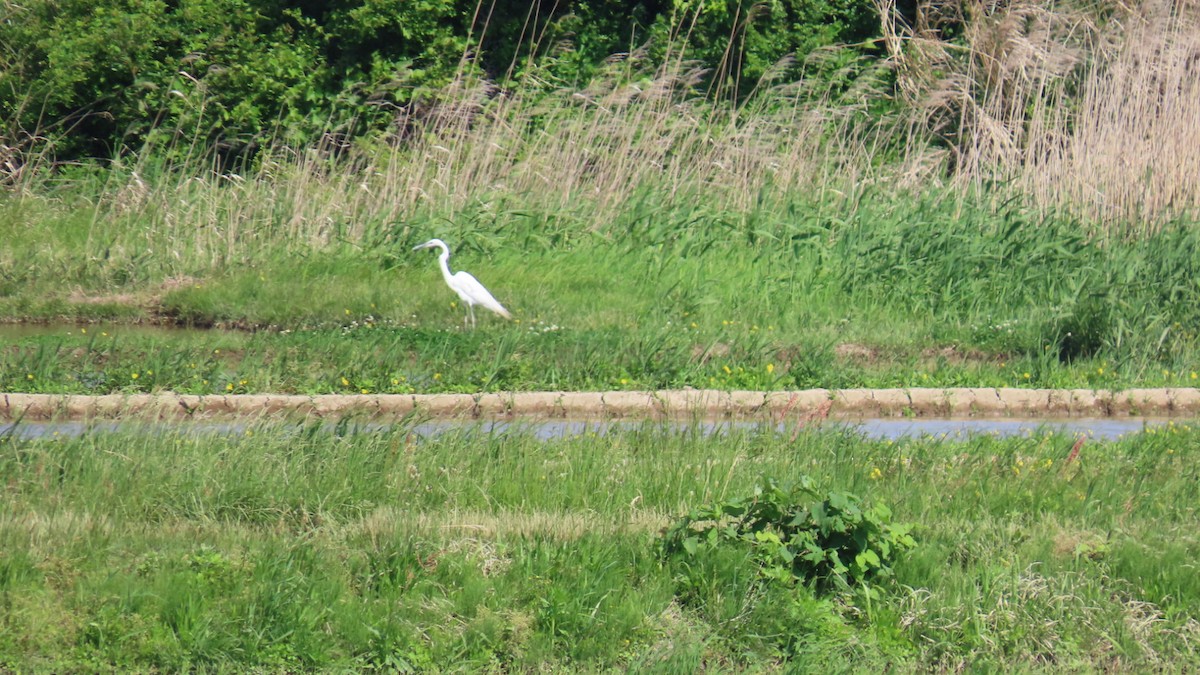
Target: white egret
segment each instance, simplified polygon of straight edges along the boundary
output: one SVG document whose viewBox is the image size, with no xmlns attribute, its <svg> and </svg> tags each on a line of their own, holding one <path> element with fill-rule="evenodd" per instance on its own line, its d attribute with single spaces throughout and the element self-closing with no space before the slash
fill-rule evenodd
<svg viewBox="0 0 1200 675">
<path fill-rule="evenodd" d="M 474 312 L 474 306 L 479 305 L 507 319 L 512 319 L 511 315 L 476 278 L 466 271 L 462 271 L 452 274 L 449 269 L 448 262 L 450 251 L 447 245 L 441 240 L 435 238 L 415 247 L 414 251 L 429 248 L 440 248 L 439 264 L 446 284 L 452 289 L 467 306 L 468 316 L 464 318 L 465 326 L 469 317 L 470 324 L 473 328 L 476 322 Z"/>
</svg>

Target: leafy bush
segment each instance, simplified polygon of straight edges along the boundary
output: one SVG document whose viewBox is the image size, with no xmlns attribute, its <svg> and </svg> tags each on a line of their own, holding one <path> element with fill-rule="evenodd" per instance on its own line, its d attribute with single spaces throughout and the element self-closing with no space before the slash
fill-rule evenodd
<svg viewBox="0 0 1200 675">
<path fill-rule="evenodd" d="M 687 33 L 690 57 L 715 70 L 715 77 L 740 81 L 747 90 L 778 60 L 791 51 L 801 55 L 838 41 L 859 40 L 877 30 L 873 4 L 864 0 L 780 0 L 753 4 L 740 0 L 697 3 L 692 0 L 621 2 L 614 0 L 575 0 L 547 8 L 513 0 L 500 0 L 477 7 L 475 0 L 371 0 L 367 2 L 289 3 L 276 0 L 126 0 L 117 3 L 35 0 L 0 7 L 0 146 L 15 147 L 18 139 L 53 140 L 57 158 L 109 157 L 137 149 L 157 131 L 187 140 L 182 146 L 237 154 L 263 144 L 281 132 L 293 143 L 313 143 L 330 130 L 350 136 L 392 125 L 398 108 L 432 96 L 454 77 L 465 54 L 478 74 L 500 81 L 526 70 L 538 73 L 534 80 L 556 86 L 564 81 L 588 79 L 613 52 L 628 52 L 651 40 L 657 57 Z"/>
<path fill-rule="evenodd" d="M 749 2 L 745 0 L 673 0 L 670 10 L 661 14 L 652 27 L 653 47 L 662 47 L 674 36 L 687 35 L 687 55 L 714 69 L 713 76 L 721 84 L 732 84 L 741 94 L 747 92 L 783 58 L 791 54 L 801 61 L 821 48 L 844 43 L 857 43 L 879 34 L 879 12 L 872 0 L 770 0 L 766 2 Z M 827 54 L 828 62 L 810 64 L 822 79 L 837 79 L 836 72 L 854 61 L 851 52 L 838 51 Z"/>
<path fill-rule="evenodd" d="M 319 38 L 305 18 L 269 3 L 243 0 L 190 0 L 167 4 L 150 0 L 132 0 L 123 3 L 35 2 L 8 8 L 9 21 L 0 13 L 0 41 L 12 48 L 0 58 L 0 118 L 0 136 L 11 136 L 21 131 L 62 138 L 57 149 L 62 156 L 120 154 L 125 146 L 135 149 L 154 127 L 225 140 L 266 132 L 277 124 L 295 122 L 321 103 L 327 74 Z"/>
<path fill-rule="evenodd" d="M 804 583 L 820 591 L 846 591 L 890 576 L 896 556 L 916 545 L 909 524 L 892 524 L 890 510 L 881 504 L 865 508 L 859 496 L 834 490 L 823 497 L 813 488 L 813 482 L 807 475 L 792 485 L 782 486 L 773 479 L 764 479 L 751 496 L 722 501 L 696 509 L 672 524 L 660 540 L 661 553 L 667 560 L 682 562 L 689 568 L 695 559 L 747 549 L 763 579 L 786 584 Z"/>
</svg>

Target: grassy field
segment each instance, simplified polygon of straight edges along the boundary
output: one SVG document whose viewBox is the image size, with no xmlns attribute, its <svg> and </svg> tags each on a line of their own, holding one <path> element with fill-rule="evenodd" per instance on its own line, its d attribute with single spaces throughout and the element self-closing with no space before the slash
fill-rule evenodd
<svg viewBox="0 0 1200 675">
<path fill-rule="evenodd" d="M 164 130 L 162 143 L 84 164 L 62 164 L 28 132 L 0 143 L 0 392 L 369 393 L 686 388 L 770 389 L 921 386 L 1117 388 L 1200 385 L 1200 177 L 1195 12 L 1174 2 L 1130 6 L 1006 3 L 964 14 L 953 31 L 883 21 L 885 58 L 855 63 L 828 81 L 765 82 L 738 103 L 699 90 L 700 68 L 673 50 L 659 68 L 631 53 L 581 88 L 455 80 L 428 109 L 403 110 L 393 134 L 264 144 L 244 165 L 220 165 L 201 129 Z M 35 439 L 0 432 L 0 672 L 561 671 L 565 672 L 1200 671 L 1196 517 L 1200 432 L 1181 424 L 1107 443 L 1047 435 L 1018 439 L 873 441 L 840 430 L 738 431 L 715 437 L 654 427 L 541 442 L 528 433 L 467 430 L 421 440 L 406 425 L 367 431 L 348 419 L 331 426 L 251 422 L 223 434 L 141 427 Z M 917 546 L 895 557 L 893 575 L 841 590 L 778 565 L 794 553 L 764 531 L 743 541 L 690 542 L 664 556 L 663 528 L 692 509 L 736 505 L 766 479 L 797 481 L 808 475 L 822 491 L 850 491 L 912 526 Z M 410 249 L 435 236 L 453 246 L 452 268 L 472 271 L 516 317 L 482 316 L 470 332 L 430 253 Z"/>
<path fill-rule="evenodd" d="M 541 442 L 525 431 L 490 433 L 469 427 L 430 439 L 415 438 L 404 423 L 383 431 L 284 423 L 252 424 L 223 434 L 149 429 L 131 423 L 117 431 L 35 439 L 0 436 L 0 658 L 0 668 L 24 672 L 119 670 L 196 671 L 398 670 L 694 672 L 698 670 L 835 671 L 1187 671 L 1200 667 L 1200 584 L 1193 568 L 1200 546 L 1195 530 L 1200 434 L 1178 425 L 1112 442 L 1086 442 L 1072 458 L 1073 438 L 1053 435 L 1014 439 L 872 441 L 844 431 L 734 431 L 714 437 L 653 426 Z M 763 476 L 786 481 L 808 474 L 822 490 L 846 490 L 892 509 L 894 521 L 913 523 L 917 547 L 896 559 L 893 578 L 878 582 L 871 598 L 766 579 L 744 549 L 732 545 L 687 562 L 659 557 L 656 544 L 661 528 L 693 507 L 751 494 Z"/>
<path fill-rule="evenodd" d="M 601 236 L 554 224 L 553 218 L 513 212 L 470 233 L 454 232 L 434 220 L 383 227 L 373 243 L 292 250 L 285 243 L 243 250 L 235 264 L 170 256 L 168 240 L 138 259 L 97 259 L 103 247 L 79 233 L 78 210 L 4 211 L 6 289 L 0 312 L 12 321 L 68 320 L 52 329 L 0 328 L 8 346 L 0 352 L 0 390 L 85 393 L 169 390 L 193 393 L 266 392 L 408 392 L 702 387 L 766 389 L 806 387 L 979 386 L 1096 387 L 1193 386 L 1200 359 L 1195 327 L 1200 324 L 1200 231 L 1185 222 L 1133 240 L 1085 238 L 1077 222 L 1020 211 L 881 195 L 771 204 L 745 214 L 698 207 L 663 210 L 633 203 L 620 227 Z M 464 311 L 441 281 L 434 255 L 410 252 L 411 245 L 438 234 L 452 239 L 451 266 L 471 270 L 516 314 L 513 323 L 482 315 L 478 331 L 463 329 Z M 143 233 L 136 220 L 114 220 L 103 235 L 125 249 Z M 176 332 L 124 328 L 133 322 L 225 327 L 239 330 Z"/>
<path fill-rule="evenodd" d="M 101 162 L 65 165 L 20 143 L 8 143 L 0 181 L 0 320 L 132 323 L 232 327 L 243 331 L 184 335 L 65 327 L 39 335 L 0 331 L 0 390 L 94 393 L 152 390 L 195 392 L 378 392 L 681 387 L 1014 386 L 1117 387 L 1191 384 L 1200 370 L 1200 230 L 1194 63 L 1196 13 L 1159 2 L 1124 8 L 1006 6 L 962 17 L 961 43 L 882 17 L 889 58 L 854 62 L 845 82 L 765 80 L 751 97 L 734 102 L 698 90 L 699 66 L 672 50 L 656 68 L 637 55 L 614 59 L 595 80 L 576 87 L 498 85 L 462 76 L 440 93 L 436 107 L 406 115 L 393 134 L 340 140 L 336 133 L 304 143 L 268 143 L 243 165 L 221 165 L 198 130 L 176 129 L 160 142 Z M 507 324 L 488 317 L 468 334 L 430 254 L 411 253 L 412 246 L 436 235 L 454 247 L 452 266 L 474 272 L 520 320 Z"/>
</svg>

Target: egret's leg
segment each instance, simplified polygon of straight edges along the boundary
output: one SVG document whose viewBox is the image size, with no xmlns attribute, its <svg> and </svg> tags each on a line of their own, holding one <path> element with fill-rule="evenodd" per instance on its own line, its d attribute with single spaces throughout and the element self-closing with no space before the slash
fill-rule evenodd
<svg viewBox="0 0 1200 675">
<path fill-rule="evenodd" d="M 471 326 L 472 330 L 476 328 L 476 318 L 474 314 L 473 308 L 473 304 L 469 303 L 468 304 Z"/>
</svg>

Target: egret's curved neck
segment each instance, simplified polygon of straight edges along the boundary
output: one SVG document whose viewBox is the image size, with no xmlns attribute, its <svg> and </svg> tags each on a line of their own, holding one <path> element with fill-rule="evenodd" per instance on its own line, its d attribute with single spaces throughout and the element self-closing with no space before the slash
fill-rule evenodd
<svg viewBox="0 0 1200 675">
<path fill-rule="evenodd" d="M 448 264 L 448 261 L 450 256 L 450 252 L 447 246 L 439 244 L 441 251 L 439 258 L 440 267 L 445 280 L 449 283 L 452 277 Z"/>
</svg>

